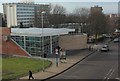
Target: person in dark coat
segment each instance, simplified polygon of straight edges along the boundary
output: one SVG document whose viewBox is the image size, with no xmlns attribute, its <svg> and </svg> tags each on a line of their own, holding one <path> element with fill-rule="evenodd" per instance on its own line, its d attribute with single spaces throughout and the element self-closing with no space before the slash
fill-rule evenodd
<svg viewBox="0 0 120 81">
<path fill-rule="evenodd" d="M 31 77 L 33 80 L 34 78 L 32 75 L 32 73 L 29 69 L 29 81 Z"/>
<path fill-rule="evenodd" d="M 47 58 L 47 54 L 45 52 L 44 54 L 44 58 Z"/>
</svg>

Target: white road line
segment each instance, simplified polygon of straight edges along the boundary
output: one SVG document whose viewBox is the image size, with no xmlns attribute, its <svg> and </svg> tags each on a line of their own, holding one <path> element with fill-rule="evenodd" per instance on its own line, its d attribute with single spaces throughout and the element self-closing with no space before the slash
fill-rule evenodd
<svg viewBox="0 0 120 81">
<path fill-rule="evenodd" d="M 114 71 L 113 69 L 108 78 L 109 79 L 114 72 Z"/>
<path fill-rule="evenodd" d="M 105 79 L 107 79 L 108 76 L 112 70 L 113 69 L 110 69 L 104 78 Z"/>
</svg>

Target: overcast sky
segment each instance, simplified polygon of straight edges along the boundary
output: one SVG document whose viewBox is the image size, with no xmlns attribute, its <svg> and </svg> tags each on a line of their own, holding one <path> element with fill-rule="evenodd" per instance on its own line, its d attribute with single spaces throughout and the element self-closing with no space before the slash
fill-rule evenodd
<svg viewBox="0 0 120 81">
<path fill-rule="evenodd" d="M 74 9 L 79 7 L 82 8 L 86 7 L 87 8 L 94 7 L 92 6 L 97 5 L 103 8 L 103 12 L 106 13 L 118 13 L 118 4 L 119 0 L 34 0 L 35 3 L 46 3 L 59 4 L 63 6 L 67 9 L 68 12 L 72 12 L 73 10 Z M 19 2 L 23 0 L 0 0 L 0 12 L 3 12 L 2 3 L 9 3 L 16 2 L 14 3 Z"/>
</svg>

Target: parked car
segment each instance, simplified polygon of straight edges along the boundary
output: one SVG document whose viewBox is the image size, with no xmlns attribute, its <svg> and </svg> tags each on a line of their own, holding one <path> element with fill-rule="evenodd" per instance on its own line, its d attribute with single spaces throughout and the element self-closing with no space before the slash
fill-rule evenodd
<svg viewBox="0 0 120 81">
<path fill-rule="evenodd" d="M 109 51 L 109 46 L 108 45 L 104 45 L 101 49 L 101 51 Z"/>
<path fill-rule="evenodd" d="M 107 38 L 111 38 L 113 37 L 109 34 L 103 34 L 103 37 Z"/>
<path fill-rule="evenodd" d="M 118 40 L 120 39 L 116 38 L 113 40 L 115 44 L 116 43 L 120 41 Z"/>
</svg>

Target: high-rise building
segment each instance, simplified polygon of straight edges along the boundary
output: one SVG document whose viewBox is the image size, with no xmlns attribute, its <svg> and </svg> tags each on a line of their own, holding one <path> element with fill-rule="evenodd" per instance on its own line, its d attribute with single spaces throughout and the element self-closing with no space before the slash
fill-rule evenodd
<svg viewBox="0 0 120 81">
<path fill-rule="evenodd" d="M 34 9 L 35 11 L 34 7 L 35 9 L 35 4 L 31 3 L 3 3 L 3 7 L 4 17 L 6 18 L 7 26 L 7 27 L 11 27 L 14 26 L 12 27 L 19 26 L 20 26 L 20 23 L 22 23 L 24 27 L 31 26 L 29 25 L 34 25 L 34 20 L 35 18 Z"/>
<path fill-rule="evenodd" d="M 25 2 L 27 1 L 20 3 L 3 3 L 3 5 L 4 17 L 7 24 L 7 27 L 20 27 L 21 23 L 23 24 L 23 27 L 33 27 L 31 26 L 41 27 L 41 23 L 42 21 L 41 21 L 42 19 L 41 19 L 43 15 L 43 19 L 44 20 L 43 22 L 45 27 L 49 22 L 48 21 L 48 14 L 50 13 L 50 9 L 49 4 L 43 4 L 45 5 L 41 4 L 34 4 L 34 2 Z M 42 15 L 42 11 L 45 11 L 44 15 L 43 13 Z"/>
<path fill-rule="evenodd" d="M 49 23 L 48 17 L 50 13 L 50 5 L 48 4 L 44 4 L 46 5 L 43 4 L 41 5 L 37 5 L 35 8 L 35 26 L 41 28 L 42 23 L 44 24 L 44 27 L 48 27 Z M 42 21 L 42 17 L 43 17 L 43 21 Z M 42 13 L 43 12 L 45 13 Z"/>
<path fill-rule="evenodd" d="M 102 12 L 103 8 L 102 10 L 102 7 L 100 7 L 97 5 L 93 6 L 95 7 L 91 7 L 91 13 L 98 12 Z"/>
</svg>

